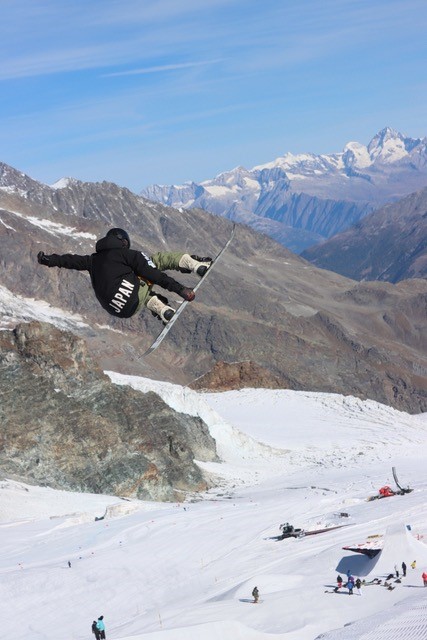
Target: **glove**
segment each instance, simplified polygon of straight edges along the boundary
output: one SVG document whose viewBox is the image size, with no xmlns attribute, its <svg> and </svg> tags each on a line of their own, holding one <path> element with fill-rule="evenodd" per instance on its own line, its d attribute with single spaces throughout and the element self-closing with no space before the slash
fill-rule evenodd
<svg viewBox="0 0 427 640">
<path fill-rule="evenodd" d="M 37 257 L 38 263 L 43 265 L 46 266 L 50 266 L 50 256 L 45 254 L 43 251 L 39 251 L 41 252 L 38 252 Z"/>
<path fill-rule="evenodd" d="M 183 285 L 178 293 L 185 300 L 191 302 L 195 297 L 195 292 L 191 289 L 187 287 L 184 286 Z"/>
<path fill-rule="evenodd" d="M 211 262 L 213 261 L 211 257 L 202 257 L 195 255 L 191 255 L 191 257 L 195 260 L 199 261 L 200 262 Z"/>
</svg>

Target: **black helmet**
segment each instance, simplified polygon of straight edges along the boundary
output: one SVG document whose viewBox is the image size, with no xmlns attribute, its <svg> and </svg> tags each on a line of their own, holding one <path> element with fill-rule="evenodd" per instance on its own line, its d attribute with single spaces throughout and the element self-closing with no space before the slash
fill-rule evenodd
<svg viewBox="0 0 427 640">
<path fill-rule="evenodd" d="M 128 234 L 125 230 L 118 228 L 114 228 L 112 229 L 111 229 L 107 232 L 106 237 L 113 236 L 121 240 L 124 247 L 129 249 L 130 247 L 130 238 Z"/>
</svg>

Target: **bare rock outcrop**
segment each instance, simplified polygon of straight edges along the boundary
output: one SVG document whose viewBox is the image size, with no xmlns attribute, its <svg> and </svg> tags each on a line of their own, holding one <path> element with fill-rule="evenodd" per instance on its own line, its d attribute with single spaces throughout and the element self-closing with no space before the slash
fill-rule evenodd
<svg viewBox="0 0 427 640">
<path fill-rule="evenodd" d="M 278 389 L 291 388 L 288 381 L 284 376 L 276 375 L 269 370 L 250 361 L 234 363 L 227 363 L 222 361 L 216 363 L 213 369 L 193 382 L 189 387 L 199 390 L 222 391 L 246 388 L 261 388 Z"/>
<path fill-rule="evenodd" d="M 217 460 L 215 442 L 200 419 L 175 412 L 154 393 L 143 394 L 130 388 L 114 385 L 87 356 L 85 342 L 70 333 L 61 331 L 45 323 L 34 322 L 20 325 L 13 331 L 5 331 L 0 334 L 0 382 L 1 394 L 0 417 L 2 425 L 0 440 L 0 470 L 3 474 L 28 479 L 40 484 L 64 489 L 114 494 L 145 499 L 166 500 L 182 499 L 186 491 L 206 490 L 208 483 L 193 459 L 205 461 Z"/>
</svg>

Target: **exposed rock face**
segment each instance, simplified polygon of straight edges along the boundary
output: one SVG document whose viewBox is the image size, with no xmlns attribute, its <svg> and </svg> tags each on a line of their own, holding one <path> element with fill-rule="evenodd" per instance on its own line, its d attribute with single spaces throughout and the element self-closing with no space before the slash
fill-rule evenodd
<svg viewBox="0 0 427 640">
<path fill-rule="evenodd" d="M 222 391 L 246 388 L 262 388 L 277 389 L 290 388 L 289 381 L 283 376 L 275 375 L 267 369 L 249 361 L 245 362 L 233 363 L 218 362 L 210 372 L 202 376 L 196 380 L 190 385 L 192 389 Z"/>
<path fill-rule="evenodd" d="M 427 278 L 427 188 L 413 194 L 396 203 L 385 206 L 366 217 L 355 226 L 335 236 L 322 244 L 307 250 L 302 255 L 317 266 L 335 271 L 345 276 L 359 280 L 378 280 L 396 282 L 410 278 Z"/>
<path fill-rule="evenodd" d="M 83 341 L 70 333 L 60 331 L 47 324 L 35 322 L 18 326 L 13 332 L 0 332 L 0 377 L 1 399 L 0 414 L 2 429 L 0 440 L 0 469 L 2 473 L 26 478 L 41 484 L 66 489 L 114 494 L 157 500 L 182 499 L 185 492 L 206 489 L 207 483 L 193 459 L 216 460 L 216 448 L 205 424 L 199 419 L 174 412 L 154 393 L 143 394 L 126 387 L 114 386 L 89 358 Z"/>
</svg>

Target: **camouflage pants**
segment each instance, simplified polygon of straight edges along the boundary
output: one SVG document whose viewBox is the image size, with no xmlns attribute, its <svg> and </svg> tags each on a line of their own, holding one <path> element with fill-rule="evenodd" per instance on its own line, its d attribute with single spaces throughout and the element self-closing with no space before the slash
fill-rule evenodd
<svg viewBox="0 0 427 640">
<path fill-rule="evenodd" d="M 162 271 L 171 270 L 179 270 L 179 262 L 184 253 L 182 252 L 158 252 L 149 257 L 156 268 Z M 137 311 L 139 311 L 142 307 L 146 305 L 152 292 L 153 284 L 146 283 L 145 281 L 141 280 L 138 294 L 139 300 Z"/>
</svg>

